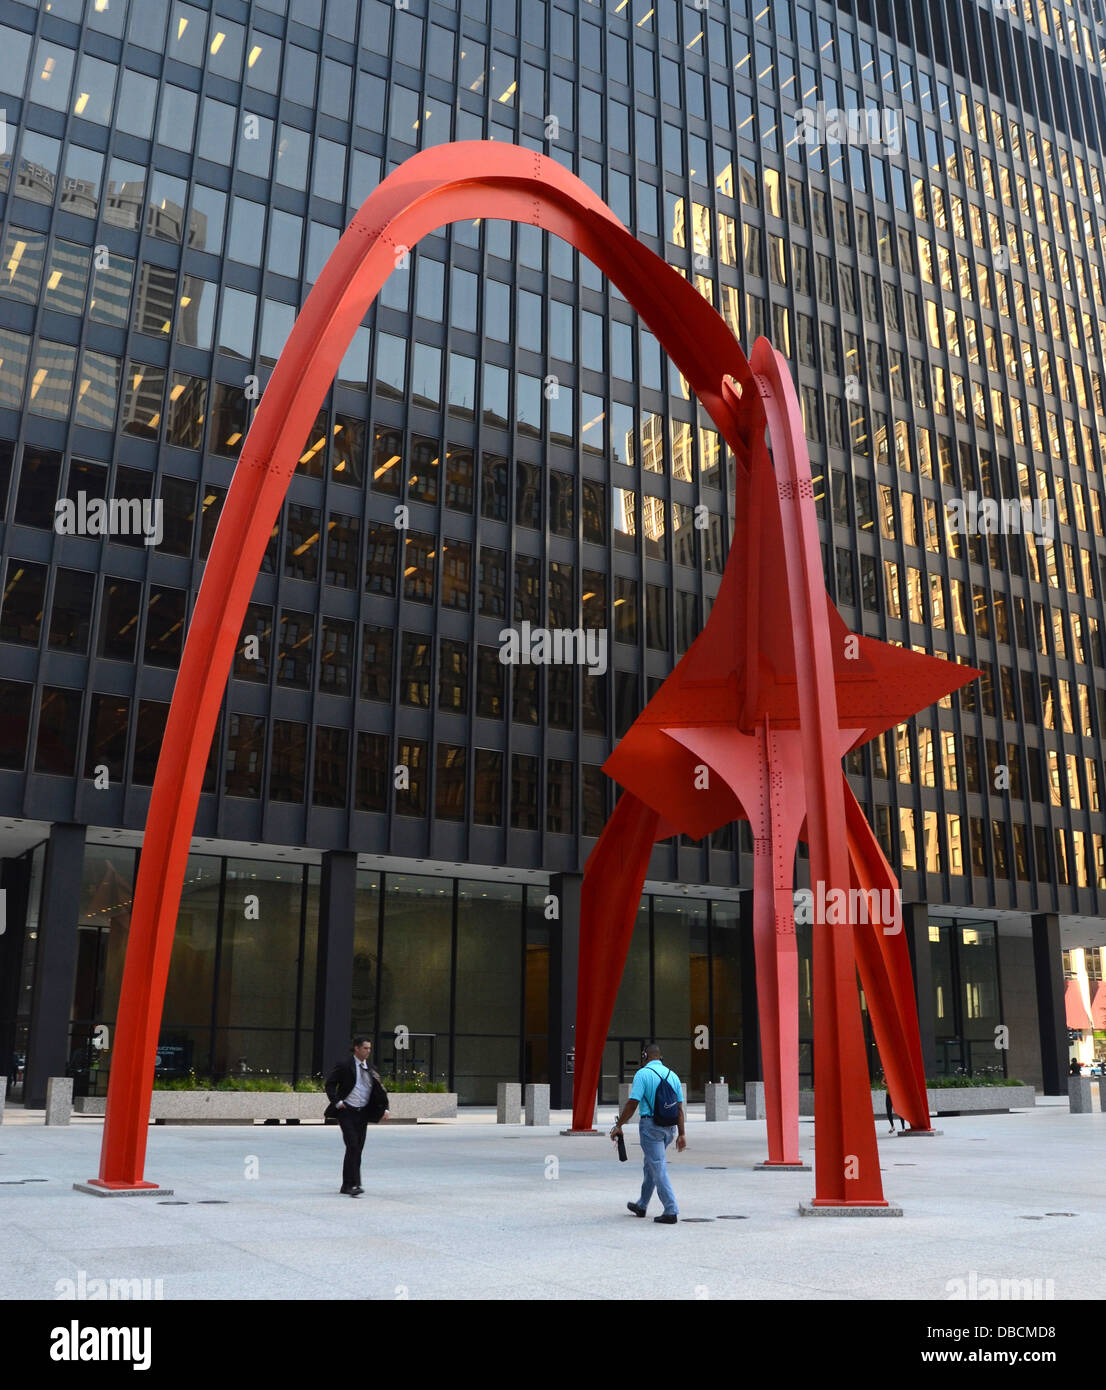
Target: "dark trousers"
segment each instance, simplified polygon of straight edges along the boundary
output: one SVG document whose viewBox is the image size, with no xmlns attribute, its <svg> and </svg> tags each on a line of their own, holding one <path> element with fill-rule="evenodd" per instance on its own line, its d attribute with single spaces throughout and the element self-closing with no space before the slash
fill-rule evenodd
<svg viewBox="0 0 1106 1390">
<path fill-rule="evenodd" d="M 367 1115 L 367 1107 L 359 1110 L 344 1107 L 338 1111 L 339 1123 L 342 1131 L 345 1147 L 342 1182 L 344 1188 L 361 1186 L 361 1157 L 365 1141 L 368 1120 Z"/>
</svg>

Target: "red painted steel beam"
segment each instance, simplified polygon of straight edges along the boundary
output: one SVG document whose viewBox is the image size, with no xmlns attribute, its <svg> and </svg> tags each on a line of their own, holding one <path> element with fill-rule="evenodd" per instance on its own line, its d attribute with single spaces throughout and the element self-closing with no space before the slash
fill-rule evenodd
<svg viewBox="0 0 1106 1390">
<path fill-rule="evenodd" d="M 581 889 L 581 922 L 591 929 L 580 931 L 579 947 L 572 1130 L 591 1131 L 605 1043 L 637 916 L 648 864 L 656 838 L 671 833 L 656 811 L 625 791 L 591 853 Z"/>
<path fill-rule="evenodd" d="M 784 537 L 785 580 L 789 604 L 802 745 L 811 882 L 848 891 L 849 867 L 842 788 L 834 656 L 829 625 L 824 620 L 826 600 L 812 482 L 798 402 L 783 357 L 759 339 L 749 362 L 764 399 Z M 858 994 L 851 926 L 827 923 L 816 925 L 813 937 L 813 993 L 815 1096 L 815 1205 L 886 1206 L 881 1181 Z"/>
<path fill-rule="evenodd" d="M 895 1112 L 910 1122 L 912 1129 L 928 1131 L 931 1127 L 914 987 L 907 939 L 903 931 L 899 885 L 855 796 L 843 776 L 845 808 L 851 867 L 851 886 L 867 893 L 874 891 L 880 895 L 880 922 L 854 923 L 854 942 L 858 969 L 879 1054 Z M 884 921 L 883 903 L 895 904 L 894 920 L 890 925 Z"/>
</svg>

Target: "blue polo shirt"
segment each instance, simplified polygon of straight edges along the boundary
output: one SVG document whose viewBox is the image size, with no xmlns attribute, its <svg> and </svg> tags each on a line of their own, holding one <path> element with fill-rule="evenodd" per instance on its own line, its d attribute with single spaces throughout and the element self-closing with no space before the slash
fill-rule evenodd
<svg viewBox="0 0 1106 1390">
<path fill-rule="evenodd" d="M 638 1102 L 640 1114 L 652 1118 L 653 1112 L 653 1104 L 658 1084 L 661 1079 L 667 1080 L 682 1103 L 682 1088 L 680 1079 L 676 1073 L 660 1060 L 653 1060 L 637 1071 L 633 1080 L 630 1098 Z"/>
</svg>

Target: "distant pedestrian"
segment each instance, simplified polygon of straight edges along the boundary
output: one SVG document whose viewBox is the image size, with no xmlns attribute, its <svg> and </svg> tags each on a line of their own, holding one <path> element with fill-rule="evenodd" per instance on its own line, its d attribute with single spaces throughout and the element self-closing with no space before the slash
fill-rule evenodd
<svg viewBox="0 0 1106 1390">
<path fill-rule="evenodd" d="M 680 1078 L 662 1062 L 660 1045 L 652 1043 L 642 1053 L 642 1067 L 635 1073 L 630 1096 L 609 1135 L 613 1142 L 617 1142 L 620 1131 L 640 1105 L 639 1138 L 643 1154 L 643 1182 L 639 1201 L 627 1203 L 629 1211 L 643 1219 L 655 1189 L 662 1203 L 663 1211 L 653 1221 L 663 1224 L 675 1224 L 678 1219 L 678 1205 L 669 1181 L 666 1160 L 666 1148 L 675 1136 L 678 1153 L 686 1149 L 685 1116 Z M 671 1103 L 672 1119 L 666 1123 L 657 1123 L 663 1118 L 665 1101 Z"/>
<path fill-rule="evenodd" d="M 886 1093 L 886 1111 L 890 1129 L 890 1133 L 894 1135 L 894 1123 L 895 1113 L 893 1109 L 891 1096 L 889 1088 Z M 900 1116 L 900 1125 L 902 1130 L 905 1131 L 905 1120 Z"/>
<path fill-rule="evenodd" d="M 1069 1069 L 1069 1075 L 1073 1077 L 1082 1076 L 1082 1065 L 1074 1055 L 1071 1059 Z"/>
<path fill-rule="evenodd" d="M 376 1071 L 370 1065 L 372 1041 L 363 1034 L 353 1037 L 351 1056 L 338 1063 L 331 1072 L 326 1083 L 326 1092 L 330 1103 L 324 1113 L 326 1117 L 336 1119 L 341 1128 L 345 1146 L 341 1194 L 356 1197 L 362 1195 L 361 1176 L 361 1158 L 368 1123 L 375 1123 L 389 1118 L 387 1094 Z"/>
</svg>

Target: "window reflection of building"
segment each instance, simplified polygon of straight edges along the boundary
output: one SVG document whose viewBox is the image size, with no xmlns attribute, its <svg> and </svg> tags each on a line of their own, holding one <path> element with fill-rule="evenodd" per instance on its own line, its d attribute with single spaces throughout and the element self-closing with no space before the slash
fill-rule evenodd
<svg viewBox="0 0 1106 1390">
<path fill-rule="evenodd" d="M 664 473 L 665 437 L 663 416 L 657 413 L 649 413 L 644 417 L 642 425 L 642 452 L 641 465 L 647 472 Z"/>
<path fill-rule="evenodd" d="M 31 201 L 52 205 L 57 181 L 56 172 L 22 158 L 19 163 L 14 193 Z"/>
</svg>

